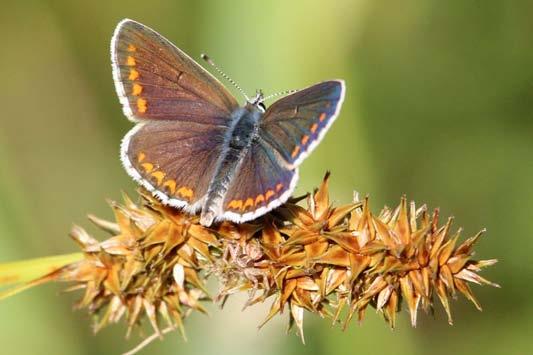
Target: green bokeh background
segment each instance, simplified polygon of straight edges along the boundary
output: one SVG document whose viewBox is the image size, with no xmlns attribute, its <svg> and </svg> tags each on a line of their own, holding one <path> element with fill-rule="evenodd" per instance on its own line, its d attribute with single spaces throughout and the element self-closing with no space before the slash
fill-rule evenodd
<svg viewBox="0 0 533 355">
<path fill-rule="evenodd" d="M 319 147 L 302 166 L 298 191 L 307 191 L 317 185 L 326 169 L 332 170 L 333 199 L 347 203 L 354 189 L 371 196 L 374 211 L 384 204 L 395 205 L 402 194 L 433 207 L 440 206 L 443 216 L 453 215 L 469 235 L 487 226 L 488 232 L 477 249 L 479 258 L 498 258 L 501 262 L 483 274 L 503 286 L 502 290 L 473 286 L 485 310 L 481 313 L 463 299 L 452 303 L 455 325 L 450 328 L 440 308 L 434 317 L 421 315 L 417 329 L 410 328 L 406 311 L 401 312 L 397 329 L 391 332 L 378 315 L 370 311 L 362 327 L 354 323 L 345 333 L 312 315 L 306 316 L 306 346 L 294 334 L 284 335 L 286 318 L 277 319 L 258 332 L 256 326 L 266 313 L 266 305 L 241 312 L 242 299 L 236 298 L 222 311 L 210 306 L 211 316 L 193 315 L 187 322 L 188 343 L 175 334 L 150 346 L 144 354 L 452 354 L 525 354 L 531 352 L 532 287 L 533 167 L 533 3 L 529 1 L 448 1 L 434 0 L 376 1 L 368 0 L 320 1 L 12 1 L 1 0 L 0 106 L 0 262 L 72 252 L 77 246 L 66 236 L 73 222 L 89 226 L 84 216 L 89 212 L 105 217 L 112 217 L 104 198 L 119 199 L 121 190 L 134 191 L 135 185 L 121 168 L 118 156 L 119 141 L 132 125 L 123 116 L 113 86 L 109 55 L 109 40 L 117 22 L 127 16 L 153 27 L 195 58 L 204 50 L 250 94 L 260 87 L 267 93 L 305 86 L 329 78 L 344 78 L 348 85 L 342 114 Z M 124 326 L 113 326 L 93 337 L 88 315 L 70 310 L 76 296 L 59 294 L 60 286 L 46 285 L 0 303 L 0 344 L 2 354 L 115 354 L 132 348 L 140 339 L 123 340 Z"/>
</svg>

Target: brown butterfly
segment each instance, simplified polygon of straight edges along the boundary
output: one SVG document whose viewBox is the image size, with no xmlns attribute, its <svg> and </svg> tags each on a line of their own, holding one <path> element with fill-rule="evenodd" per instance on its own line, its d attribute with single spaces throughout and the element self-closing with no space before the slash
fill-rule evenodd
<svg viewBox="0 0 533 355">
<path fill-rule="evenodd" d="M 111 52 L 114 82 L 124 113 L 136 126 L 122 139 L 121 160 L 128 174 L 167 205 L 182 208 L 191 214 L 201 210 L 201 223 L 208 226 L 216 220 L 229 220 L 239 223 L 257 218 L 285 202 L 294 190 L 298 177 L 298 166 L 319 143 L 337 116 L 344 98 L 345 86 L 342 80 L 325 81 L 284 97 L 265 108 L 262 92 L 241 106 L 225 87 L 212 75 L 187 55 L 155 31 L 135 21 L 125 19 L 118 24 L 111 42 Z"/>
</svg>

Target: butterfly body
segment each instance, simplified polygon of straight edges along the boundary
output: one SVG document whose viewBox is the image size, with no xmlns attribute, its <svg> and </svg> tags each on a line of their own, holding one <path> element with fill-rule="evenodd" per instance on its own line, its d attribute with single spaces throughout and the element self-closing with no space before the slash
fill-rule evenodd
<svg viewBox="0 0 533 355">
<path fill-rule="evenodd" d="M 136 126 L 124 137 L 121 147 L 121 160 L 128 174 L 164 204 L 183 209 L 190 213 L 201 212 L 200 222 L 207 226 L 218 220 L 230 220 L 238 223 L 255 219 L 285 202 L 294 190 L 298 177 L 298 166 L 319 143 L 339 113 L 344 96 L 345 88 L 343 80 L 332 80 L 319 83 L 281 98 L 266 109 L 261 92 L 242 107 L 216 78 L 161 35 L 140 23 L 126 19 L 118 24 L 111 42 L 111 52 L 114 82 L 124 113 Z"/>
<path fill-rule="evenodd" d="M 257 106 L 248 102 L 245 107 L 239 108 L 232 113 L 232 122 L 224 143 L 223 152 L 218 162 L 206 196 L 206 200 L 201 209 L 201 223 L 205 225 L 210 225 L 223 208 L 222 204 L 228 189 L 244 158 L 248 152 L 253 142 L 259 138 L 258 133 L 260 120 L 263 114 L 262 110 Z"/>
</svg>

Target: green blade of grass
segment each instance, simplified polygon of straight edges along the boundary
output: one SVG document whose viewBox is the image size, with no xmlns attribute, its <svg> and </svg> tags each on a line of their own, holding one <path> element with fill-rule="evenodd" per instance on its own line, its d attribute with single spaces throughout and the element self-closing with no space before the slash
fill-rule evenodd
<svg viewBox="0 0 533 355">
<path fill-rule="evenodd" d="M 73 254 L 68 254 L 46 257 L 18 261 L 5 263 L 0 263 L 0 287 L 27 282 L 39 278 L 68 264 L 81 260 L 83 257 L 83 253 L 71 253 Z"/>
</svg>

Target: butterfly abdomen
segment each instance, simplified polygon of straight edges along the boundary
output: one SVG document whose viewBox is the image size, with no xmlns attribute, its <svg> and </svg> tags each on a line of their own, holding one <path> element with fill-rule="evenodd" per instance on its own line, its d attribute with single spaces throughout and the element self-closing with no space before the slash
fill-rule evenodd
<svg viewBox="0 0 533 355">
<path fill-rule="evenodd" d="M 206 199 L 201 211 L 201 223 L 207 226 L 211 225 L 215 217 L 219 215 L 222 209 L 222 204 L 232 181 L 240 166 L 253 141 L 257 137 L 259 124 L 262 112 L 254 106 L 248 104 L 246 107 L 237 109 L 232 115 L 232 124 L 225 138 L 223 153 L 217 163 L 214 175 L 210 183 Z"/>
</svg>

